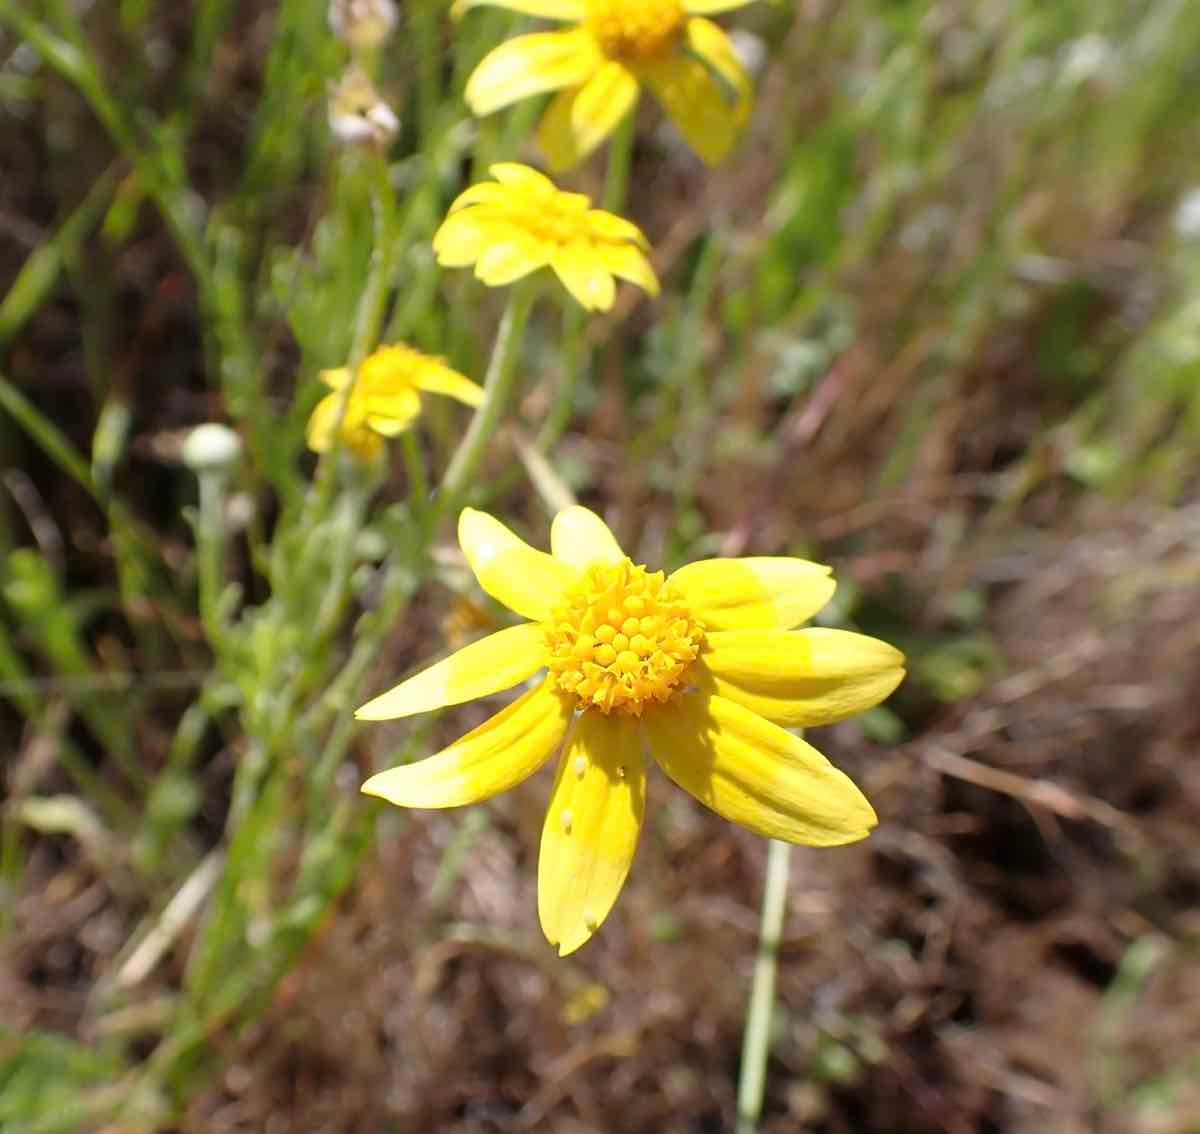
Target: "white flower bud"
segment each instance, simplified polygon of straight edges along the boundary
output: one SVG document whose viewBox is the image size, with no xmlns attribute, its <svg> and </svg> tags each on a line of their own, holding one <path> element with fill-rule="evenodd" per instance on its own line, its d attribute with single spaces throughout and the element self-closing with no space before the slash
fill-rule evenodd
<svg viewBox="0 0 1200 1134">
<path fill-rule="evenodd" d="M 380 46 L 394 30 L 398 19 L 398 13 L 394 0 L 331 0 L 329 7 L 329 23 L 335 34 L 355 50 L 368 50 Z"/>
<path fill-rule="evenodd" d="M 340 142 L 352 145 L 368 145 L 383 149 L 392 141 L 399 129 L 399 119 L 387 103 L 382 99 L 366 74 L 360 68 L 351 67 L 330 93 L 328 115 L 331 130 Z"/>
<path fill-rule="evenodd" d="M 217 423 L 205 423 L 193 428 L 184 440 L 180 452 L 183 462 L 198 474 L 209 472 L 223 471 L 237 462 L 241 455 L 242 445 L 239 435 L 227 426 Z"/>
</svg>

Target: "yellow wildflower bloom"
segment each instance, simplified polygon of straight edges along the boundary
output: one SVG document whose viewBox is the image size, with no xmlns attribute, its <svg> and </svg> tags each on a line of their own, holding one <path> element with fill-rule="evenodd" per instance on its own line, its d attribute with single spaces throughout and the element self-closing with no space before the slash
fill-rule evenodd
<svg viewBox="0 0 1200 1134">
<path fill-rule="evenodd" d="M 420 413 L 419 391 L 450 396 L 470 406 L 478 406 L 484 397 L 482 388 L 438 359 L 402 344 L 380 347 L 361 363 L 356 380 L 351 383 L 351 371 L 345 367 L 320 371 L 321 380 L 334 391 L 317 404 L 306 427 L 309 448 L 322 453 L 331 449 L 340 423 L 341 439 L 346 448 L 363 460 L 374 460 L 382 450 L 383 438 L 396 436 L 405 431 Z"/>
<path fill-rule="evenodd" d="M 474 266 L 477 277 L 490 286 L 504 286 L 548 265 L 574 298 L 587 310 L 609 311 L 615 300 L 615 276 L 635 284 L 655 296 L 660 286 L 646 255 L 649 245 L 641 231 L 629 221 L 591 206 L 588 196 L 560 191 L 546 176 L 518 163 L 497 163 L 488 170 L 496 180 L 478 183 L 464 191 L 452 204 L 447 217 L 434 236 L 433 247 L 439 263 L 447 267 Z"/>
<path fill-rule="evenodd" d="M 694 561 L 668 577 L 631 562 L 599 516 L 575 505 L 557 514 L 551 528 L 552 555 L 534 549 L 489 514 L 467 509 L 459 517 L 459 542 L 484 591 L 528 620 L 478 640 L 371 701 L 357 713 L 362 720 L 405 717 L 497 693 L 548 669 L 546 677 L 506 708 L 435 756 L 376 774 L 361 789 L 403 807 L 444 808 L 478 801 L 522 782 L 561 748 L 562 754 L 542 834 L 538 881 L 540 922 L 547 938 L 565 956 L 586 942 L 609 913 L 628 873 L 645 809 L 646 748 L 670 778 L 719 814 L 765 836 L 823 847 L 862 839 L 877 822 L 873 809 L 857 787 L 814 748 L 783 727 L 828 724 L 875 705 L 891 693 L 903 676 L 904 657 L 889 645 L 861 634 L 826 628 L 793 629 L 825 605 L 836 587 L 828 568 L 792 557 Z"/>
<path fill-rule="evenodd" d="M 752 0 L 458 0 L 455 12 L 490 5 L 578 26 L 568 29 L 517 36 L 488 53 L 470 77 L 464 95 L 473 113 L 481 117 L 528 96 L 557 91 L 542 121 L 538 138 L 554 169 L 568 168 L 596 148 L 635 106 L 642 85 L 653 91 L 690 146 L 710 165 L 720 162 L 732 147 L 752 105 L 751 85 L 725 32 L 705 16 L 743 7 Z"/>
</svg>

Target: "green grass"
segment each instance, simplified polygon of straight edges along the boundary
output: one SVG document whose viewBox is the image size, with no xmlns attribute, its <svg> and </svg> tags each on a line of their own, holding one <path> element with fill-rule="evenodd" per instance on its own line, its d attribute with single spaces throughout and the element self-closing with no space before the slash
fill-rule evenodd
<svg viewBox="0 0 1200 1134">
<path fill-rule="evenodd" d="M 504 297 L 434 263 L 429 240 L 454 194 L 495 159 L 530 157 L 531 105 L 475 123 L 460 99 L 471 66 L 522 21 L 486 11 L 452 24 L 436 0 L 406 4 L 408 26 L 378 59 L 379 82 L 403 124 L 386 156 L 340 149 L 324 123 L 325 92 L 349 62 L 317 3 L 284 0 L 272 7 L 200 0 L 188 17 L 146 1 L 96 6 L 81 18 L 69 3 L 0 0 L 0 123 L 40 165 L 14 171 L 38 209 L 37 229 L 0 301 L 0 454 L 28 465 L 35 491 L 0 505 L 0 695 L 19 734 L 0 841 L 0 885 L 6 929 L 41 846 L 83 859 L 106 884 L 128 940 L 87 978 L 87 1039 L 36 1031 L 0 1038 L 0 1126 L 16 1131 L 169 1128 L 331 920 L 374 842 L 378 811 L 354 789 L 367 772 L 424 752 L 431 725 L 417 725 L 394 748 L 353 724 L 351 709 L 404 667 L 443 648 L 425 608 L 464 588 L 414 472 L 439 485 L 463 421 L 458 411 L 430 404 L 414 446 L 382 477 L 305 457 L 304 422 L 320 394 L 317 371 L 360 357 L 378 342 L 405 339 L 482 379 Z M 642 118 L 628 208 L 657 244 L 665 294 L 587 322 L 551 287 L 539 294 L 521 356 L 515 422 L 543 464 L 518 461 L 512 432 L 500 429 L 462 498 L 499 509 L 533 534 L 567 491 L 609 510 L 624 536 L 670 564 L 717 551 L 741 522 L 759 553 L 818 550 L 796 520 L 897 501 L 949 458 L 985 384 L 1009 385 L 1023 416 L 976 466 L 995 488 L 973 530 L 1005 534 L 1023 503 L 1049 489 L 1097 501 L 1144 493 L 1172 505 L 1193 486 L 1200 443 L 1200 239 L 1170 222 L 1195 173 L 1200 9 L 1181 0 L 969 3 L 957 18 L 923 3 L 852 0 L 807 23 L 787 5 L 761 6 L 729 21 L 762 34 L 771 53 L 760 112 L 738 157 L 709 175 L 663 141 L 657 111 Z M 931 633 L 903 594 L 844 598 L 837 615 L 905 645 L 927 698 L 972 695 L 1000 664 L 967 594 L 951 633 Z M 245 444 L 242 460 L 202 488 L 174 456 L 179 428 L 210 417 L 231 423 Z M 815 441 L 796 444 L 787 432 L 833 375 L 840 383 Z M 775 523 L 745 507 L 771 479 L 795 507 Z M 600 198 L 604 155 L 568 180 Z M 160 455 L 152 493 L 136 483 L 152 440 Z M 452 887 L 464 850 L 449 845 L 438 893 Z M 894 738 L 911 725 L 889 708 L 873 727 Z M 68 339 L 51 327 L 68 303 Z"/>
</svg>

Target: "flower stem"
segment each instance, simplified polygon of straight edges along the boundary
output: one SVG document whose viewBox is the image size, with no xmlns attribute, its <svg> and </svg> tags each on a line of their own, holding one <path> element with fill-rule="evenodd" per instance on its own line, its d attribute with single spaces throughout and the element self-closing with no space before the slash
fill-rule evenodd
<svg viewBox="0 0 1200 1134">
<path fill-rule="evenodd" d="M 346 364 L 351 378 L 342 392 L 329 450 L 321 455 L 316 474 L 316 484 L 306 503 L 311 515 L 324 516 L 334 499 L 337 463 L 344 443 L 342 427 L 361 363 L 376 345 L 386 314 L 388 297 L 401 244 L 395 239 L 395 197 L 386 160 L 382 154 L 365 154 L 367 175 L 369 179 L 373 225 L 373 241 L 367 280 L 356 307 L 352 341 Z"/>
<path fill-rule="evenodd" d="M 402 436 L 403 453 L 408 479 L 408 497 L 410 506 L 419 523 L 423 523 L 424 515 L 428 502 L 428 484 L 420 442 L 414 430 L 409 429 Z"/>
<path fill-rule="evenodd" d="M 632 161 L 636 122 L 636 107 L 629 111 L 621 121 L 614 132 L 610 149 L 603 196 L 603 209 L 620 214 L 625 206 Z"/>
<path fill-rule="evenodd" d="M 535 446 L 539 452 L 546 453 L 552 449 L 569 425 L 576 391 L 582 371 L 589 362 L 590 351 L 584 339 L 585 313 L 575 301 L 565 298 L 562 341 L 563 378 L 551 409 L 536 439 Z M 616 128 L 610 148 L 603 197 L 603 207 L 608 211 L 620 214 L 624 211 L 629 183 L 637 114 L 635 109 L 628 112 Z"/>
<path fill-rule="evenodd" d="M 370 187 L 374 237 L 368 277 L 356 311 L 354 333 L 347 365 L 351 370 L 353 380 L 362 361 L 377 344 L 386 313 L 388 297 L 400 251 L 399 242 L 395 240 L 396 202 L 386 159 L 380 153 L 365 154 Z"/>
<path fill-rule="evenodd" d="M 535 448 L 542 453 L 548 453 L 558 442 L 570 423 L 577 389 L 582 372 L 587 362 L 588 349 L 584 339 L 585 314 L 578 304 L 567 296 L 564 305 L 560 356 L 562 360 L 562 378 L 550 409 L 536 437 Z"/>
<path fill-rule="evenodd" d="M 198 490 L 199 494 L 196 529 L 199 605 L 202 623 L 211 640 L 218 640 L 222 629 L 220 615 L 224 552 L 225 548 L 223 509 L 226 484 L 226 470 L 203 469 L 198 474 Z"/>
<path fill-rule="evenodd" d="M 737 1102 L 737 1134 L 755 1134 L 762 1108 L 774 1005 L 779 944 L 785 912 L 791 849 L 791 845 L 772 839 L 768 845 L 758 951 L 755 963 L 743 1040 Z"/>
<path fill-rule="evenodd" d="M 486 448 L 511 400 L 516 384 L 517 362 L 525 327 L 535 294 L 535 284 L 531 281 L 523 281 L 513 286 L 496 338 L 484 383 L 484 399 L 449 464 L 433 507 L 430 530 L 440 517 L 457 510 L 467 493 L 471 478 L 475 475 Z"/>
</svg>

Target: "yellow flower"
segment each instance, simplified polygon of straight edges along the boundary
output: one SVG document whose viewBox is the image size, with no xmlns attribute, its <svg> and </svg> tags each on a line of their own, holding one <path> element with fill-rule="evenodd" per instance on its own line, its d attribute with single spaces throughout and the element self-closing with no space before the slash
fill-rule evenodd
<svg viewBox="0 0 1200 1134">
<path fill-rule="evenodd" d="M 530 621 L 492 633 L 403 682 L 358 710 L 360 719 L 379 720 L 406 716 L 494 694 L 549 669 L 544 679 L 506 708 L 435 756 L 376 774 L 361 789 L 403 807 L 443 808 L 479 801 L 522 781 L 563 748 L 541 840 L 538 882 L 540 923 L 547 938 L 564 956 L 584 944 L 608 915 L 629 870 L 645 808 L 646 748 L 671 779 L 722 816 L 769 837 L 825 847 L 865 838 L 877 818 L 859 789 L 814 748 L 783 727 L 829 724 L 883 701 L 903 678 L 903 656 L 889 645 L 867 636 L 831 628 L 793 629 L 825 605 L 836 587 L 828 568 L 790 557 L 694 561 L 668 577 L 630 562 L 601 518 L 578 505 L 558 513 L 551 528 L 552 555 L 534 549 L 487 513 L 466 509 L 459 520 L 459 542 L 483 590 Z"/>
<path fill-rule="evenodd" d="M 542 121 L 538 137 L 554 169 L 570 167 L 597 147 L 633 108 L 643 85 L 654 92 L 690 146 L 707 162 L 714 165 L 728 154 L 749 112 L 752 100 L 751 85 L 725 32 L 704 16 L 743 7 L 752 0 L 457 0 L 456 13 L 475 7 L 496 6 L 548 19 L 578 24 L 567 30 L 521 35 L 491 51 L 468 80 L 465 97 L 473 113 L 481 117 L 528 96 L 557 91 Z"/>
<path fill-rule="evenodd" d="M 364 360 L 353 383 L 349 368 L 324 369 L 319 376 L 334 391 L 319 402 L 308 421 L 307 440 L 311 449 L 322 453 L 331 449 L 340 420 L 341 443 L 362 460 L 374 460 L 382 450 L 384 437 L 397 436 L 408 428 L 420 412 L 419 391 L 447 395 L 471 406 L 478 406 L 483 398 L 483 389 L 439 360 L 405 345 L 382 346 Z"/>
<path fill-rule="evenodd" d="M 474 265 L 477 277 L 490 286 L 504 286 L 548 265 L 584 309 L 608 311 L 615 300 L 615 276 L 635 284 L 656 296 L 660 285 L 646 256 L 649 244 L 637 226 L 610 213 L 591 208 L 588 196 L 560 191 L 546 176 L 518 163 L 498 163 L 489 168 L 495 181 L 478 183 L 464 191 L 452 204 L 449 214 L 434 236 L 433 247 L 439 263 L 447 267 Z"/>
</svg>

